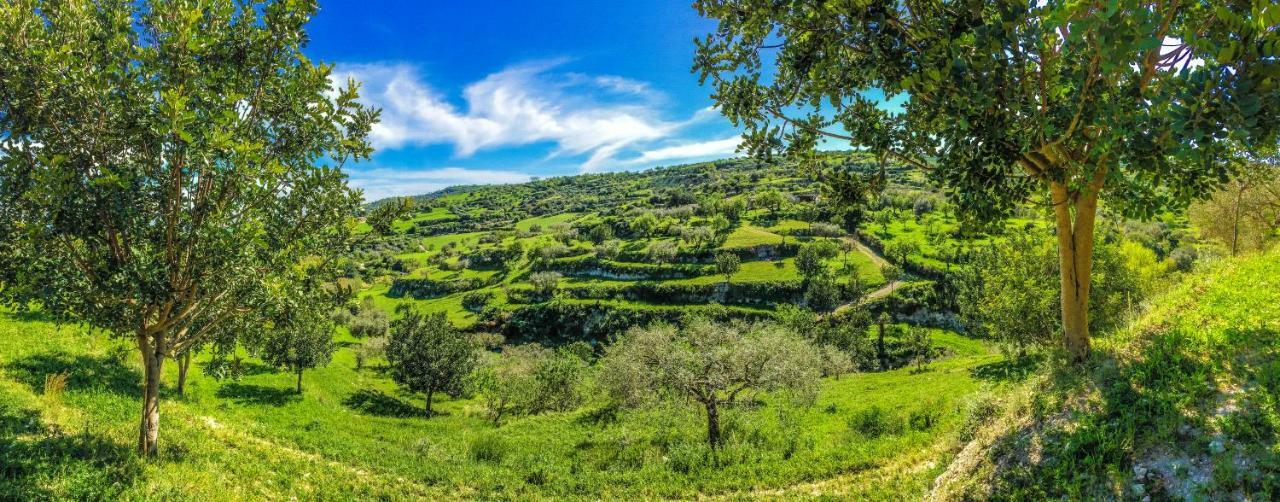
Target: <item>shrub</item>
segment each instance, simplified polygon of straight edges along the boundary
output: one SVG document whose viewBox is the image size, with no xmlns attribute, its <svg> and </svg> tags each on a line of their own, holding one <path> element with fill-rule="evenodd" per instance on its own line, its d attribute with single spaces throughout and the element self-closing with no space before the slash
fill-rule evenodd
<svg viewBox="0 0 1280 502">
<path fill-rule="evenodd" d="M 498 433 L 482 433 L 474 438 L 471 442 L 469 450 L 471 459 L 477 462 L 496 464 L 501 462 L 506 456 L 508 447 L 504 439 Z"/>
<path fill-rule="evenodd" d="M 462 295 L 461 302 L 462 307 L 468 311 L 475 313 L 481 312 L 489 303 L 494 298 L 494 294 L 490 291 L 474 291 Z"/>
<path fill-rule="evenodd" d="M 839 226 L 830 223 L 820 222 L 812 223 L 809 230 L 810 235 L 822 237 L 836 237 L 842 235 L 843 233 Z"/>
<path fill-rule="evenodd" d="M 887 435 L 897 435 L 904 431 L 904 424 L 902 418 L 890 411 L 884 409 L 877 405 L 872 406 L 855 412 L 850 418 L 848 424 L 850 428 L 865 438 L 872 439 Z"/>
<path fill-rule="evenodd" d="M 482 399 L 489 419 L 496 425 L 506 416 L 535 414 L 550 411 L 566 411 L 581 403 L 583 378 L 587 361 L 568 351 L 552 351 L 535 343 L 506 347 L 499 356 L 493 359 L 476 373 L 473 384 Z"/>
<path fill-rule="evenodd" d="M 1183 272 L 1190 271 L 1198 258 L 1198 254 L 1194 248 L 1189 246 L 1183 246 L 1175 249 L 1170 253 L 1169 258 L 1173 263 L 1176 269 Z"/>
<path fill-rule="evenodd" d="M 367 363 L 376 358 L 384 358 L 386 355 L 387 337 L 373 337 L 364 340 L 355 348 L 356 368 L 360 369 Z"/>
<path fill-rule="evenodd" d="M 537 272 L 530 275 L 528 281 L 533 288 L 534 294 L 541 298 L 549 298 L 555 294 L 559 287 L 559 282 L 563 276 L 557 272 Z"/>
<path fill-rule="evenodd" d="M 385 336 L 388 331 L 390 323 L 390 316 L 384 311 L 375 307 L 370 306 L 367 308 L 362 308 L 361 312 L 350 321 L 349 328 L 350 333 L 354 336 L 360 338 Z"/>
<path fill-rule="evenodd" d="M 921 431 L 927 431 L 932 429 L 936 426 L 942 415 L 942 412 L 945 406 L 940 400 L 933 400 L 926 403 L 919 408 L 912 410 L 909 414 L 907 420 L 907 424 L 912 430 Z"/>
</svg>

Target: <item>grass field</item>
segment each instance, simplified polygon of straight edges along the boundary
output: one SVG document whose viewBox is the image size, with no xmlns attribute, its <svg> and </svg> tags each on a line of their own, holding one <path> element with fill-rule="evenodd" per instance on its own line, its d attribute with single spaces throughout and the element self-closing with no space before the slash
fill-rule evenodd
<svg viewBox="0 0 1280 502">
<path fill-rule="evenodd" d="M 441 399 L 436 405 L 443 415 L 428 419 L 421 416 L 422 397 L 399 392 L 378 366 L 357 371 L 345 333 L 331 365 L 305 373 L 303 394 L 292 393 L 292 375 L 275 373 L 249 359 L 245 376 L 237 381 L 217 381 L 200 373 L 201 357 L 194 365 L 186 397 L 179 398 L 166 388 L 162 411 L 162 456 L 155 462 L 140 462 L 131 451 L 136 434 L 139 374 L 135 351 L 100 334 L 0 313 L 0 473 L 0 498 L 168 498 L 214 500 L 256 498 L 586 498 L 689 497 L 695 494 L 761 496 L 815 479 L 853 475 L 846 489 L 863 494 L 919 493 L 926 487 L 962 418 L 957 409 L 968 396 L 999 383 L 984 383 L 982 368 L 998 365 L 1000 357 L 981 344 L 950 333 L 934 332 L 934 340 L 953 354 L 919 374 L 907 369 L 826 380 L 816 405 L 796 410 L 766 395 L 758 407 L 732 408 L 725 416 L 727 447 L 714 456 L 704 445 L 701 415 L 693 408 L 671 406 L 623 413 L 613 420 L 596 421 L 594 403 L 575 411 L 513 419 L 496 428 L 481 417 L 476 401 Z M 897 418 L 930 410 L 937 413 L 936 425 L 869 437 L 850 427 L 850 418 L 876 405 Z M 44 392 L 45 375 L 69 373 L 65 392 Z M 858 473 L 874 473 L 877 483 L 858 481 Z M 173 364 L 166 365 L 166 383 L 174 380 Z"/>
</svg>

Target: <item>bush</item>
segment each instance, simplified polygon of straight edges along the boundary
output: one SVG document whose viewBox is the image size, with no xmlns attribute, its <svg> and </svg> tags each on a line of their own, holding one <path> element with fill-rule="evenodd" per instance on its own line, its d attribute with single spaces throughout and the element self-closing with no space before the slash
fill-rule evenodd
<svg viewBox="0 0 1280 502">
<path fill-rule="evenodd" d="M 355 347 L 356 369 L 363 368 L 364 365 L 376 358 L 384 358 L 386 354 L 387 338 L 382 336 L 365 339 L 361 343 Z"/>
<path fill-rule="evenodd" d="M 473 291 L 463 295 L 461 302 L 462 307 L 468 311 L 475 313 L 481 312 L 489 303 L 494 298 L 494 294 L 490 291 Z"/>
<path fill-rule="evenodd" d="M 534 294 L 543 299 L 549 298 L 555 294 L 559 286 L 559 282 L 562 276 L 559 272 L 537 272 L 530 275 L 528 281 L 533 288 Z"/>
<path fill-rule="evenodd" d="M 390 323 L 390 316 L 384 311 L 375 307 L 370 306 L 367 308 L 363 308 L 359 314 L 353 318 L 349 324 L 349 330 L 352 335 L 358 338 L 377 337 L 385 336 L 388 331 Z"/>
<path fill-rule="evenodd" d="M 1170 253 L 1169 258 L 1173 263 L 1176 269 L 1180 271 L 1186 272 L 1191 270 L 1198 258 L 1198 254 L 1194 248 L 1189 246 L 1183 246 L 1175 249 Z"/>
<path fill-rule="evenodd" d="M 822 222 L 812 223 L 808 232 L 811 236 L 826 237 L 837 237 L 844 234 L 839 226 L 829 223 Z"/>
<path fill-rule="evenodd" d="M 496 464 L 501 462 L 505 458 L 508 447 L 505 441 L 501 436 L 496 433 L 484 433 L 475 437 L 471 442 L 469 450 L 471 459 L 477 462 Z"/>
<path fill-rule="evenodd" d="M 850 418 L 848 424 L 850 428 L 865 438 L 872 439 L 887 435 L 896 435 L 902 433 L 904 429 L 903 419 L 892 412 L 881 408 L 877 404 L 868 408 L 857 411 Z"/>
<path fill-rule="evenodd" d="M 933 429 L 941 418 L 944 407 L 944 403 L 938 400 L 933 400 L 910 412 L 907 419 L 907 424 L 912 430 L 921 431 L 927 431 Z"/>
<path fill-rule="evenodd" d="M 474 386 L 482 399 L 489 419 L 496 425 L 505 417 L 513 415 L 528 415 L 551 411 L 563 411 L 572 409 L 581 403 L 583 378 L 588 363 L 570 351 L 556 352 L 536 344 L 526 344 L 506 347 L 499 356 L 493 359 L 474 376 Z"/>
</svg>

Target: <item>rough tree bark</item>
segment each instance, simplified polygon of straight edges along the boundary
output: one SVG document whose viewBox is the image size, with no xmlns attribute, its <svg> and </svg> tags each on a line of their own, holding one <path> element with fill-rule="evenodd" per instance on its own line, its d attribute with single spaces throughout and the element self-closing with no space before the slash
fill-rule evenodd
<svg viewBox="0 0 1280 502">
<path fill-rule="evenodd" d="M 713 449 L 717 449 L 720 444 L 720 432 L 718 412 L 718 404 L 716 399 L 713 398 L 704 402 L 706 408 L 708 432 L 708 442 Z"/>
<path fill-rule="evenodd" d="M 426 416 L 430 418 L 433 414 L 432 406 L 434 389 L 428 389 L 426 398 L 425 407 Z"/>
<path fill-rule="evenodd" d="M 179 371 L 176 391 L 179 396 L 185 396 L 185 386 L 192 357 L 189 349 L 178 359 Z"/>
<path fill-rule="evenodd" d="M 296 372 L 297 379 L 296 380 L 296 393 L 301 394 L 302 392 L 302 382 L 303 370 L 299 368 Z"/>
<path fill-rule="evenodd" d="M 144 457 L 155 456 L 158 452 L 159 408 L 159 390 L 161 375 L 162 363 L 164 359 L 163 350 L 163 338 L 157 337 L 153 340 L 143 331 L 138 336 L 138 342 L 142 357 L 144 369 L 144 387 L 143 404 L 140 424 L 138 450 L 140 455 Z"/>
</svg>

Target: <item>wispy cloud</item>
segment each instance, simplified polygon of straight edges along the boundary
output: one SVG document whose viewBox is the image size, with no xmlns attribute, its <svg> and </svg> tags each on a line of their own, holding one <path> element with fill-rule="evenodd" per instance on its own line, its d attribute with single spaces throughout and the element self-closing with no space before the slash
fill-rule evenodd
<svg viewBox="0 0 1280 502">
<path fill-rule="evenodd" d="M 607 157 L 629 145 L 668 137 L 679 125 L 660 119 L 651 107 L 654 93 L 647 84 L 619 77 L 553 73 L 561 61 L 544 61 L 515 66 L 490 75 L 465 87 L 461 95 L 466 106 L 456 106 L 426 83 L 417 67 L 406 64 L 359 64 L 339 65 L 334 73 L 337 80 L 353 78 L 362 82 L 364 101 L 383 109 L 382 121 L 372 130 L 375 147 L 391 149 L 439 144 L 451 144 L 457 157 L 468 157 L 481 150 L 549 142 L 556 146 L 555 155 L 590 154 L 590 158 Z"/>
<path fill-rule="evenodd" d="M 724 157 L 734 155 L 742 139 L 739 135 L 727 138 L 701 142 L 688 142 L 642 151 L 639 156 L 623 161 L 632 165 L 645 165 L 676 160 L 689 160 Z"/>
<path fill-rule="evenodd" d="M 392 196 L 424 194 L 436 191 L 450 186 L 463 185 L 520 183 L 531 180 L 530 175 L 518 172 L 499 170 L 471 169 L 455 167 L 418 170 L 377 168 L 349 173 L 351 185 L 364 190 L 365 200 L 372 201 Z"/>
</svg>

